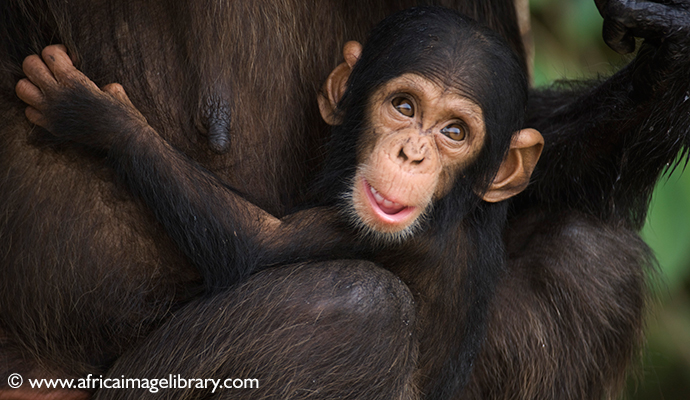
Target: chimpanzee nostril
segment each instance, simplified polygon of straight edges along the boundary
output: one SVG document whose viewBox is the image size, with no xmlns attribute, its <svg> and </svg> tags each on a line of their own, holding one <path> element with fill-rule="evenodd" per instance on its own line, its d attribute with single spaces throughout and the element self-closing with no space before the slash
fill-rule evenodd
<svg viewBox="0 0 690 400">
<path fill-rule="evenodd" d="M 407 161 L 408 159 L 408 158 L 404 151 L 404 148 L 401 148 L 398 155 L 398 158 L 400 158 L 404 161 Z"/>
</svg>

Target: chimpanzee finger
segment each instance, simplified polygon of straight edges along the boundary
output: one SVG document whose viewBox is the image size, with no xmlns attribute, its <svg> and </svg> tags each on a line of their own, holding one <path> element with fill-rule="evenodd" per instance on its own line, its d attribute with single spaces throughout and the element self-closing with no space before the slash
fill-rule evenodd
<svg viewBox="0 0 690 400">
<path fill-rule="evenodd" d="M 619 22 L 607 19 L 603 22 L 602 34 L 604 40 L 609 47 L 620 54 L 627 54 L 633 52 L 635 49 L 635 38 L 630 34 L 625 26 Z"/>
<path fill-rule="evenodd" d="M 28 106 L 25 111 L 25 115 L 30 122 L 41 127 L 48 128 L 47 124 L 48 122 L 47 120 L 41 112 L 33 107 Z"/>
<path fill-rule="evenodd" d="M 118 83 L 112 83 L 103 87 L 102 91 L 110 95 L 118 101 L 128 109 L 130 117 L 137 118 L 144 124 L 148 124 L 146 119 L 133 104 L 126 93 L 123 87 Z"/>
<path fill-rule="evenodd" d="M 120 84 L 116 83 L 112 83 L 107 85 L 102 88 L 103 91 L 110 94 L 124 104 L 125 104 L 134 108 L 134 107 L 127 95 L 124 89 Z"/>
<path fill-rule="evenodd" d="M 49 45 L 42 52 L 42 57 L 45 63 L 51 71 L 58 82 L 63 83 L 68 79 L 73 78 L 73 72 L 77 71 L 67 53 L 66 47 L 62 45 Z"/>
<path fill-rule="evenodd" d="M 626 27 L 633 36 L 646 39 L 665 38 L 678 34 L 686 35 L 690 24 L 690 13 L 686 10 L 680 7 L 645 1 L 615 0 L 608 3 L 608 10 L 607 14 L 610 18 Z"/>
<path fill-rule="evenodd" d="M 28 79 L 39 89 L 44 93 L 51 88 L 57 86 L 57 81 L 50 70 L 38 55 L 29 55 L 24 61 L 22 65 L 23 70 Z"/>
<path fill-rule="evenodd" d="M 42 91 L 28 79 L 22 79 L 16 84 L 15 91 L 18 97 L 23 101 L 34 108 L 41 109 L 45 98 L 45 97 Z"/>
</svg>

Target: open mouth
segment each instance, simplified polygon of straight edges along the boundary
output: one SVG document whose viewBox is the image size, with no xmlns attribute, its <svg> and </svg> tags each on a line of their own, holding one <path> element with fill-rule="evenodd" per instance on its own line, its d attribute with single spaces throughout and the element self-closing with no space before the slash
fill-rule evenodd
<svg viewBox="0 0 690 400">
<path fill-rule="evenodd" d="M 387 199 L 368 183 L 367 179 L 362 179 L 364 188 L 366 194 L 372 209 L 378 218 L 387 223 L 397 224 L 404 223 L 407 218 L 413 213 L 416 207 L 412 206 L 406 206 Z"/>
</svg>

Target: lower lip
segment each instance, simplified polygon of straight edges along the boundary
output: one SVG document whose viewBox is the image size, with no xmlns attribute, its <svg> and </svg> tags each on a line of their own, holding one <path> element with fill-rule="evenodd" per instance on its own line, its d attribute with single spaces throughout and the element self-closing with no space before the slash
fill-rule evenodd
<svg viewBox="0 0 690 400">
<path fill-rule="evenodd" d="M 416 207 L 407 206 L 395 214 L 388 214 L 382 210 L 371 192 L 371 187 L 366 179 L 362 179 L 362 185 L 374 214 L 382 221 L 391 224 L 395 224 L 397 225 L 405 222 L 414 211 Z"/>
</svg>

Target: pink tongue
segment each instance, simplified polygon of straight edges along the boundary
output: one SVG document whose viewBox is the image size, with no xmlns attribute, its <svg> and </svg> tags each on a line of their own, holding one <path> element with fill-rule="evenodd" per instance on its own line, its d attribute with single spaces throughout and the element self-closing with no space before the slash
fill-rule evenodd
<svg viewBox="0 0 690 400">
<path fill-rule="evenodd" d="M 387 207 L 383 204 L 377 201 L 377 204 L 381 210 L 382 211 L 387 214 L 392 215 L 396 214 L 405 208 L 405 207 L 401 205 L 397 206 Z"/>
<path fill-rule="evenodd" d="M 384 221 L 395 224 L 403 222 L 408 218 L 410 214 L 414 212 L 415 207 L 397 206 L 387 207 L 382 204 L 378 203 L 371 195 L 372 207 L 376 214 Z"/>
</svg>

